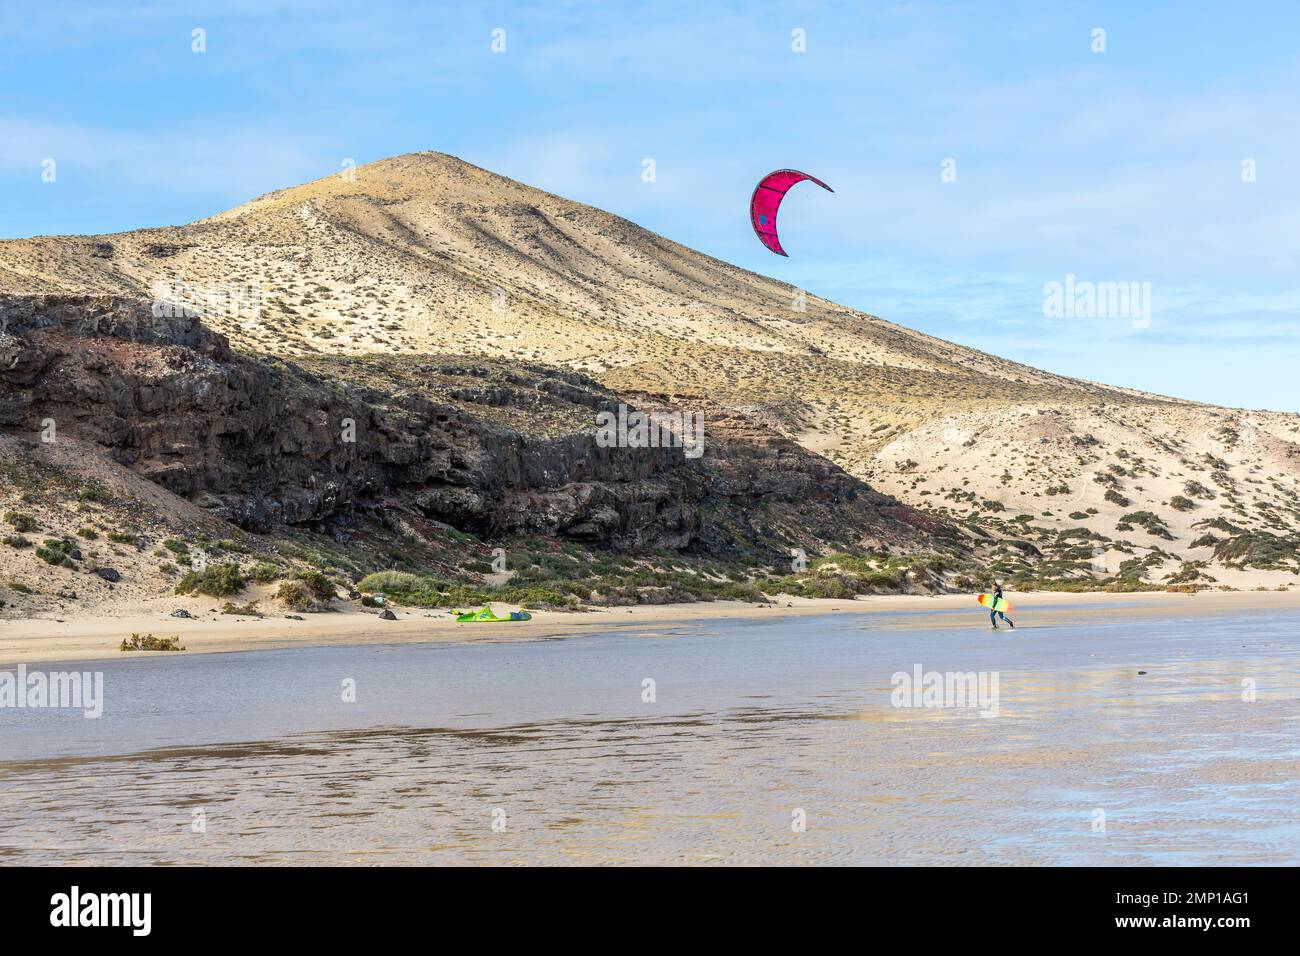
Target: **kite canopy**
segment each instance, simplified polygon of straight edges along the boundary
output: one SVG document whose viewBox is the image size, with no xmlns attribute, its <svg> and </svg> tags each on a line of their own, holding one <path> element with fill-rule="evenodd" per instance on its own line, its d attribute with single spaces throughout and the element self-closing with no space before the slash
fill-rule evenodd
<svg viewBox="0 0 1300 956">
<path fill-rule="evenodd" d="M 757 184 L 751 199 L 751 224 L 760 241 L 771 251 L 779 255 L 787 256 L 778 238 L 776 220 L 778 210 L 785 195 L 792 186 L 807 179 L 829 191 L 834 192 L 826 183 L 806 173 L 797 170 L 783 169 L 768 174 Z"/>
</svg>

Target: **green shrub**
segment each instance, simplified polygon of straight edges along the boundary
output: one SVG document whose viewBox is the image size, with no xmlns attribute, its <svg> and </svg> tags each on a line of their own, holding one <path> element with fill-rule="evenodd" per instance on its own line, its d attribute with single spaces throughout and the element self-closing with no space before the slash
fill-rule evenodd
<svg viewBox="0 0 1300 956">
<path fill-rule="evenodd" d="M 1214 549 L 1215 557 L 1226 564 L 1235 564 L 1244 568 L 1250 566 L 1263 569 L 1279 569 L 1296 560 L 1297 553 L 1300 553 L 1300 541 L 1281 537 L 1268 532 L 1250 531 L 1218 542 Z"/>
<path fill-rule="evenodd" d="M 14 527 L 17 532 L 21 533 L 34 530 L 37 526 L 37 522 L 29 515 L 22 513 L 11 512 L 6 515 L 6 521 Z"/>
<path fill-rule="evenodd" d="M 3 540 L 5 544 L 11 547 L 19 549 L 31 547 L 33 542 L 20 534 L 6 536 Z"/>
<path fill-rule="evenodd" d="M 843 600 L 852 600 L 858 592 L 856 577 L 833 573 L 808 573 L 767 579 L 753 589 L 758 595 L 787 593 L 804 597 Z M 746 595 L 735 599 L 751 600 L 751 596 Z"/>
<path fill-rule="evenodd" d="M 856 594 L 856 590 L 848 578 L 840 575 L 823 575 L 817 574 L 802 580 L 800 593 L 805 597 L 844 600 L 852 600 Z"/>
<path fill-rule="evenodd" d="M 387 570 L 373 573 L 363 578 L 358 585 L 359 590 L 373 592 L 393 593 L 418 590 L 427 585 L 430 579 L 417 574 L 392 570 Z"/>
<path fill-rule="evenodd" d="M 333 599 L 336 595 L 336 589 L 334 584 L 325 574 L 313 569 L 301 570 L 295 575 L 296 579 L 304 584 L 312 596 L 321 601 L 327 601 Z"/>
<path fill-rule="evenodd" d="M 372 574 L 362 579 L 358 586 L 361 591 L 381 592 L 393 603 L 424 607 L 453 607 L 471 604 L 482 604 L 494 599 L 510 600 L 504 593 L 497 595 L 487 590 L 406 572 L 389 570 Z"/>
<path fill-rule="evenodd" d="M 1216 579 L 1204 573 L 1204 569 L 1208 563 L 1204 561 L 1184 561 L 1178 571 L 1166 576 L 1165 580 L 1171 585 L 1181 585 L 1207 583 L 1213 583 Z"/>
<path fill-rule="evenodd" d="M 254 600 L 242 605 L 236 605 L 231 602 L 225 602 L 221 610 L 222 614 L 232 615 L 253 616 L 261 616 L 256 607 L 258 602 Z"/>
<path fill-rule="evenodd" d="M 54 539 L 47 539 L 36 549 L 36 555 L 48 564 L 56 566 L 65 565 L 70 565 L 72 560 L 70 556 L 71 544 L 66 541 Z"/>
<path fill-rule="evenodd" d="M 1159 517 L 1150 511 L 1140 511 L 1126 514 L 1120 519 L 1124 524 L 1135 525 L 1143 528 L 1148 533 L 1154 536 L 1168 540 L 1173 540 L 1173 536 L 1169 532 Z"/>
<path fill-rule="evenodd" d="M 276 593 L 276 598 L 289 608 L 296 610 L 309 610 L 312 606 L 312 601 L 302 581 L 282 581 Z"/>
<path fill-rule="evenodd" d="M 767 603 L 768 598 L 757 585 L 749 582 L 734 582 L 722 586 L 717 593 L 717 597 L 724 600 L 732 600 L 756 603 Z"/>
<path fill-rule="evenodd" d="M 578 603 L 574 596 L 564 594 L 549 588 L 535 586 L 524 589 L 505 589 L 497 599 L 532 609 L 555 607 L 573 607 Z M 494 598 L 488 597 L 482 601 L 464 602 L 460 603 L 484 603 Z"/>
<path fill-rule="evenodd" d="M 246 582 L 235 562 L 225 562 L 218 565 L 212 565 L 202 571 L 189 571 L 175 587 L 175 594 L 187 594 L 195 593 L 213 596 L 224 596 L 236 594 L 244 589 Z"/>
<path fill-rule="evenodd" d="M 1229 522 L 1220 516 L 1209 519 L 1204 519 L 1193 524 L 1194 528 L 1208 528 L 1225 532 L 1234 535 L 1241 534 L 1244 529 Z"/>
<path fill-rule="evenodd" d="M 119 650 L 123 652 L 132 651 L 182 651 L 186 648 L 179 643 L 180 639 L 178 635 L 170 637 L 156 637 L 151 633 L 143 636 L 137 633 L 133 633 L 130 638 L 122 640 Z"/>
<path fill-rule="evenodd" d="M 248 578 L 257 583 L 269 583 L 275 580 L 281 576 L 281 569 L 275 565 L 265 562 L 257 562 L 248 573 Z"/>
<path fill-rule="evenodd" d="M 77 530 L 77 534 L 85 540 L 96 540 L 99 536 L 97 531 L 89 527 L 82 527 Z"/>
</svg>

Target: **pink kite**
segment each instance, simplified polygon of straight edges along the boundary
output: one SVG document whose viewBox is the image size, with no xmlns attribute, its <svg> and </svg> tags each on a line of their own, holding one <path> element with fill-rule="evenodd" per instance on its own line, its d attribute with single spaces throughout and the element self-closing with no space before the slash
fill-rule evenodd
<svg viewBox="0 0 1300 956">
<path fill-rule="evenodd" d="M 776 225 L 777 212 L 788 190 L 797 183 L 808 180 L 829 191 L 834 192 L 826 183 L 806 173 L 789 169 L 781 169 L 768 174 L 757 184 L 751 199 L 751 224 L 760 241 L 771 251 L 779 255 L 787 256 L 779 241 Z"/>
</svg>

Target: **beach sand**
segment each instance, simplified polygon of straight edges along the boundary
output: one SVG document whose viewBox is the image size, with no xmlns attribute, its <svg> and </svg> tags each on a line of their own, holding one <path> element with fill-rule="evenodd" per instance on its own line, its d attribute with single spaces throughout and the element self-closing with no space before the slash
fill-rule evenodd
<svg viewBox="0 0 1300 956">
<path fill-rule="evenodd" d="M 988 631 L 987 614 L 969 594 L 934 596 L 872 596 L 849 600 L 818 600 L 783 596 L 772 606 L 730 601 L 591 609 L 582 611 L 536 611 L 528 622 L 460 624 L 443 609 L 393 608 L 398 620 L 381 620 L 375 611 L 345 604 L 336 612 L 301 615 L 301 621 L 278 615 L 259 618 L 218 613 L 216 600 L 167 598 L 143 603 L 118 616 L 0 621 L 0 664 L 126 658 L 118 644 L 133 633 L 181 637 L 185 652 L 129 652 L 132 657 L 259 650 L 303 646 L 460 641 L 481 642 L 544 639 L 620 629 L 637 631 L 721 619 L 768 619 L 780 616 L 830 614 L 878 614 L 891 627 L 931 627 Z M 1147 619 L 1160 617 L 1294 609 L 1300 607 L 1300 592 L 1210 591 L 1193 594 L 1158 592 L 1124 594 L 1040 592 L 1008 595 L 1020 631 L 1097 619 Z M 195 616 L 189 619 L 169 616 L 179 606 Z M 499 603 L 493 606 L 499 614 L 515 607 Z"/>
</svg>

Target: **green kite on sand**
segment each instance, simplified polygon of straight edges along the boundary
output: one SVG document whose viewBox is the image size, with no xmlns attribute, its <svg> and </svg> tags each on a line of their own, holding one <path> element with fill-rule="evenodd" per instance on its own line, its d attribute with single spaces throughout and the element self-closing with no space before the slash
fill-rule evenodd
<svg viewBox="0 0 1300 956">
<path fill-rule="evenodd" d="M 495 622 L 526 621 L 531 619 L 531 614 L 526 611 L 510 611 L 508 617 L 501 617 L 496 615 L 489 606 L 485 606 L 479 610 L 464 612 L 458 610 L 453 612 L 457 622 Z"/>
</svg>

